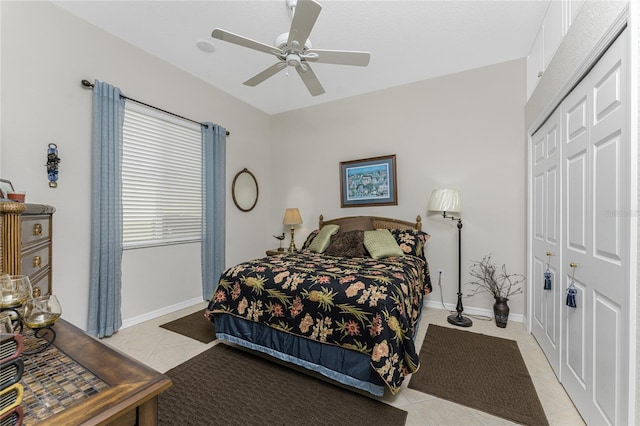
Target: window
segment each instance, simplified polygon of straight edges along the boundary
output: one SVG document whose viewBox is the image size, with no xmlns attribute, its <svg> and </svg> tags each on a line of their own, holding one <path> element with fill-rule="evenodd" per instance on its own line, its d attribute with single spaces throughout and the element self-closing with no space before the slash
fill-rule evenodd
<svg viewBox="0 0 640 426">
<path fill-rule="evenodd" d="M 126 107 L 123 130 L 122 196 L 123 204 L 123 241 L 125 249 L 201 241 L 202 196 L 202 159 L 200 126 L 188 122 L 134 103 L 127 103 Z"/>
</svg>

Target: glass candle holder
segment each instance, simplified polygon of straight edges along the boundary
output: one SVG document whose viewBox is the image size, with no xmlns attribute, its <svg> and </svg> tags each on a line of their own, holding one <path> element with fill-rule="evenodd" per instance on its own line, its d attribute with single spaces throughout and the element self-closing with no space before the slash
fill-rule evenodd
<svg viewBox="0 0 640 426">
<path fill-rule="evenodd" d="M 0 277 L 0 308 L 11 308 L 18 307 L 24 304 L 31 296 L 32 287 L 28 276 L 22 275 L 12 275 L 2 274 Z"/>
<path fill-rule="evenodd" d="M 23 324 L 32 329 L 37 329 L 52 326 L 61 315 L 62 311 L 60 303 L 55 295 L 48 295 L 31 299 L 26 302 L 24 306 L 23 319 Z"/>
<path fill-rule="evenodd" d="M 0 334 L 14 334 L 13 319 L 10 311 L 0 312 Z"/>
</svg>

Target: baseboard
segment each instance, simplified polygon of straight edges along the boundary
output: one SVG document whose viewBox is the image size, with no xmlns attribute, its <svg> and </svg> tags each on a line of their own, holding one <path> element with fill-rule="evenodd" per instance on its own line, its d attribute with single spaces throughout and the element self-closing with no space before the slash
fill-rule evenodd
<svg viewBox="0 0 640 426">
<path fill-rule="evenodd" d="M 493 318 L 493 310 L 466 306 L 465 305 L 463 314 L 465 313 L 471 315 L 485 316 Z M 457 305 L 453 304 L 449 304 L 445 303 L 443 308 L 443 304 L 438 301 L 434 300 L 425 300 L 424 306 L 428 308 L 444 309 L 451 311 L 455 311 Z M 516 314 L 510 313 L 508 320 L 518 322 L 524 322 L 524 316 L 521 314 Z"/>
<path fill-rule="evenodd" d="M 201 298 L 197 297 L 192 299 L 188 300 L 172 305 L 164 307 L 160 309 L 149 312 L 130 318 L 123 320 L 122 327 L 119 329 L 124 329 L 141 323 L 146 321 L 151 320 L 170 313 L 204 302 Z"/>
</svg>

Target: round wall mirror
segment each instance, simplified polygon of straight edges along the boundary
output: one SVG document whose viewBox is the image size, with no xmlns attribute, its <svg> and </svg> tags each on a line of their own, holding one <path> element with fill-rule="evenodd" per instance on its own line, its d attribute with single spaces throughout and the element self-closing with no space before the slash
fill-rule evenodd
<svg viewBox="0 0 640 426">
<path fill-rule="evenodd" d="M 237 173 L 233 180 L 232 187 L 232 197 L 235 204 L 238 209 L 244 212 L 251 211 L 255 206 L 257 204 L 259 192 L 258 183 L 255 177 L 248 169 L 245 168 Z"/>
</svg>

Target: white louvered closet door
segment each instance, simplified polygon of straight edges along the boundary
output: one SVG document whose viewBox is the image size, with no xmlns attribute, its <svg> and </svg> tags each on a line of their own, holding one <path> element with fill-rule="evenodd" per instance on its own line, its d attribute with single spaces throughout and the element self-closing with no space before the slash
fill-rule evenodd
<svg viewBox="0 0 640 426">
<path fill-rule="evenodd" d="M 545 353 L 556 375 L 560 377 L 560 354 L 561 334 L 560 313 L 562 293 L 562 287 L 559 282 L 558 268 L 560 264 L 560 241 L 561 237 L 560 222 L 560 180 L 561 176 L 560 165 L 560 111 L 556 110 L 532 137 L 532 193 L 533 199 L 532 226 L 532 257 L 532 278 L 530 286 L 532 309 L 532 333 Z M 545 289 L 545 272 L 548 268 L 550 276 L 550 289 Z"/>
<path fill-rule="evenodd" d="M 562 318 L 561 381 L 587 424 L 604 424 L 626 425 L 629 421 L 629 361 L 630 281 L 630 237 L 631 225 L 630 196 L 631 166 L 628 115 L 628 29 L 613 43 L 589 73 L 561 104 L 563 193 L 562 216 L 563 243 L 561 273 L 563 293 L 572 281 L 577 289 L 575 309 L 562 304 Z"/>
</svg>

